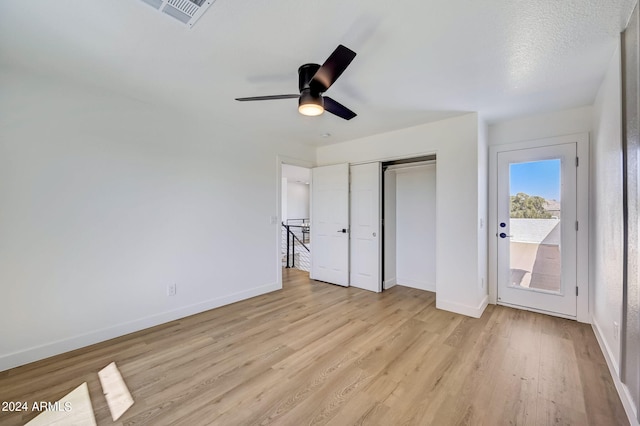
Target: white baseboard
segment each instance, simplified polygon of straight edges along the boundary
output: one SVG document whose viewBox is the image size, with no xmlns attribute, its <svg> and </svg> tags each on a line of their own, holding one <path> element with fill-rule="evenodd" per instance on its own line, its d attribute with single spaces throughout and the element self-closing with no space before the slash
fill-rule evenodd
<svg viewBox="0 0 640 426">
<path fill-rule="evenodd" d="M 602 330 L 599 324 L 595 318 L 592 318 L 592 328 L 594 329 L 594 333 L 604 355 L 608 365 L 610 364 L 610 369 L 613 376 L 619 376 L 619 366 L 617 360 L 615 359 L 610 347 L 606 341 L 603 336 Z"/>
<path fill-rule="evenodd" d="M 182 307 L 113 326 L 100 329 L 90 332 L 0 356 L 0 371 L 2 371 L 60 354 L 135 332 L 226 305 L 278 290 L 282 288 L 279 283 L 273 283 L 240 292 Z"/>
<path fill-rule="evenodd" d="M 436 308 L 476 318 L 480 318 L 482 315 L 488 304 L 488 295 L 485 295 L 479 305 L 474 307 L 474 306 L 463 305 L 456 302 L 452 302 L 444 300 L 439 299 L 436 293 Z"/>
<path fill-rule="evenodd" d="M 397 281 L 395 277 L 394 277 L 387 280 L 383 281 L 383 289 L 388 289 L 396 285 L 397 283 Z"/>
<path fill-rule="evenodd" d="M 601 332 L 601 329 L 594 317 L 592 320 L 592 327 L 597 340 L 606 360 L 613 381 L 626 413 L 631 426 L 640 426 L 640 425 L 637 419 L 637 410 L 626 385 L 622 383 L 619 377 L 619 367 L 616 361 L 613 357 L 609 347 Z"/>
<path fill-rule="evenodd" d="M 436 292 L 436 287 L 435 283 L 431 283 L 424 281 L 406 278 L 397 278 L 397 284 L 400 285 L 427 291 Z"/>
</svg>

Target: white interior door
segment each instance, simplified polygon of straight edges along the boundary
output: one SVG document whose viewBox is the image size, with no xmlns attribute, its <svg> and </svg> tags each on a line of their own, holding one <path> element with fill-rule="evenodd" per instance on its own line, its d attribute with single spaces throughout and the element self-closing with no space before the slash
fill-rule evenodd
<svg viewBox="0 0 640 426">
<path fill-rule="evenodd" d="M 311 206 L 311 242 L 312 248 L 310 277 L 313 279 L 343 286 L 349 286 L 349 164 L 339 164 L 330 166 L 312 168 Z"/>
<path fill-rule="evenodd" d="M 351 193 L 350 218 L 351 231 L 350 240 L 350 285 L 367 290 L 378 292 L 382 291 L 381 280 L 381 207 L 380 197 L 381 189 L 381 163 L 369 163 L 350 166 Z"/>
<path fill-rule="evenodd" d="M 499 152 L 497 156 L 497 217 L 498 303 L 523 307 L 570 317 L 576 317 L 577 303 L 577 218 L 576 143 L 567 143 L 558 145 Z"/>
</svg>

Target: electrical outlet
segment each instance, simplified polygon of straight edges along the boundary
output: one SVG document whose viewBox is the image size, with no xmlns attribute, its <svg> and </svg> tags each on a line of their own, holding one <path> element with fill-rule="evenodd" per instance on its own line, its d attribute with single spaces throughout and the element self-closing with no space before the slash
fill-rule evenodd
<svg viewBox="0 0 640 426">
<path fill-rule="evenodd" d="M 613 324 L 614 340 L 616 340 L 616 342 L 619 338 L 619 326 L 618 322 L 614 321 Z"/>
<path fill-rule="evenodd" d="M 167 287 L 167 296 L 175 296 L 176 294 L 176 285 L 174 282 L 173 284 L 169 284 Z"/>
</svg>

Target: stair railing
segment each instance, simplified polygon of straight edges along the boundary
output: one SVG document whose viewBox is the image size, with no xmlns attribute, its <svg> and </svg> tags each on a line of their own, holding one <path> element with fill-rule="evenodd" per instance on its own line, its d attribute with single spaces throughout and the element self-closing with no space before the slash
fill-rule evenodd
<svg viewBox="0 0 640 426">
<path fill-rule="evenodd" d="M 302 228 L 306 232 L 308 232 L 308 224 L 302 225 L 286 225 L 282 222 L 282 226 L 286 232 L 286 268 L 295 268 L 295 253 L 296 241 L 300 244 L 307 253 L 311 253 L 309 247 L 302 241 L 298 237 L 292 230 L 292 228 Z"/>
</svg>

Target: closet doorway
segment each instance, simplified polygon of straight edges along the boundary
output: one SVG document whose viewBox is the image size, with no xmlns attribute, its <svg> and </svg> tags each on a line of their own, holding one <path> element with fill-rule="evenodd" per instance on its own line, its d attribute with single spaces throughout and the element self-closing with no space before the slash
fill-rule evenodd
<svg viewBox="0 0 640 426">
<path fill-rule="evenodd" d="M 436 155 L 430 155 L 414 158 L 383 162 L 382 167 L 383 241 L 382 245 L 383 271 L 383 289 L 388 289 L 397 284 L 418 289 L 435 292 L 436 286 Z"/>
</svg>

